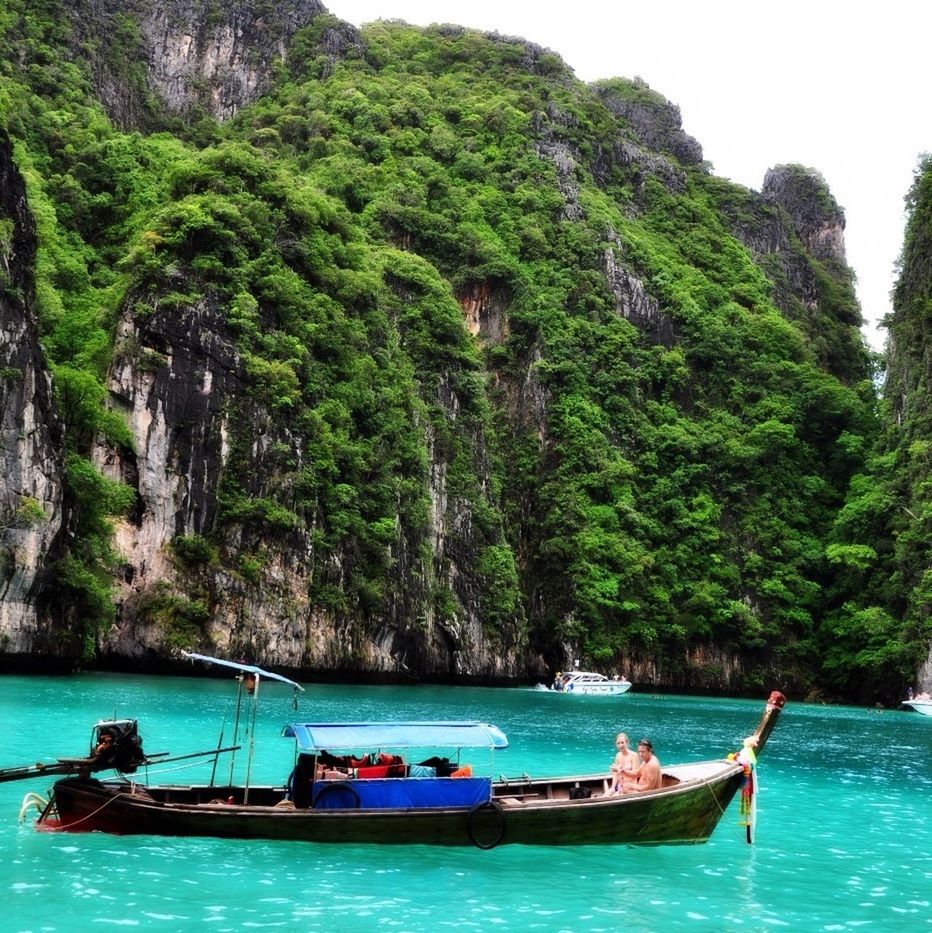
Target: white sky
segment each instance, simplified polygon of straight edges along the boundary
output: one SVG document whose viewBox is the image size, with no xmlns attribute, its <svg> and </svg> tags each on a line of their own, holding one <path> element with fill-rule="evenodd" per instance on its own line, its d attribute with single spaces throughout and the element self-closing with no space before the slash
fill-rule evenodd
<svg viewBox="0 0 932 933">
<path fill-rule="evenodd" d="M 889 298 L 903 235 L 904 203 L 920 154 L 932 150 L 932 73 L 928 51 L 932 29 L 932 5 L 924 0 L 888 0 L 884 3 L 858 3 L 854 0 L 742 0 L 570 0 L 560 3 L 537 0 L 323 0 L 332 14 L 357 25 L 380 19 L 401 19 L 413 24 L 452 23 L 524 38 L 557 52 L 584 82 L 615 76 L 640 77 L 681 109 L 684 129 L 696 138 L 717 173 L 759 191 L 768 167 L 794 161 L 820 170 L 846 214 L 847 257 L 856 272 L 867 340 L 879 350 L 886 335 L 875 326 L 890 309 Z"/>
</svg>

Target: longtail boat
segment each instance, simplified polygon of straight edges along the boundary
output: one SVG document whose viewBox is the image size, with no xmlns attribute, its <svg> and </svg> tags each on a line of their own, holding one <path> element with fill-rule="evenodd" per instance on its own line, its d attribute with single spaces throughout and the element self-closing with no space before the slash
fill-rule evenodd
<svg viewBox="0 0 932 933">
<path fill-rule="evenodd" d="M 742 791 L 742 813 L 752 814 L 753 770 L 786 701 L 782 693 L 772 692 L 757 727 L 740 752 L 721 759 L 663 767 L 662 786 L 655 790 L 609 795 L 610 776 L 603 773 L 539 778 L 477 777 L 457 760 L 462 750 L 495 752 L 508 746 L 508 739 L 496 726 L 479 722 L 287 723 L 281 733 L 295 742 L 294 770 L 281 786 L 253 785 L 246 783 L 221 782 L 198 785 L 141 783 L 129 776 L 154 760 L 144 753 L 134 720 L 107 721 L 95 725 L 91 741 L 106 745 L 105 759 L 93 753 L 82 759 L 59 759 L 58 765 L 72 768 L 72 774 L 56 781 L 37 821 L 37 829 L 74 832 L 96 830 L 110 833 L 269 839 L 325 843 L 472 845 L 488 850 L 500 844 L 552 845 L 701 843 L 707 841 L 735 795 Z M 260 678 L 274 676 L 254 667 L 188 655 L 242 669 L 256 694 Z M 118 772 L 116 778 L 101 780 L 91 775 L 106 766 Z M 194 755 L 233 754 L 240 746 L 221 747 Z M 425 751 L 452 750 L 415 762 Z M 752 841 L 752 825 L 748 819 L 748 842 Z"/>
</svg>

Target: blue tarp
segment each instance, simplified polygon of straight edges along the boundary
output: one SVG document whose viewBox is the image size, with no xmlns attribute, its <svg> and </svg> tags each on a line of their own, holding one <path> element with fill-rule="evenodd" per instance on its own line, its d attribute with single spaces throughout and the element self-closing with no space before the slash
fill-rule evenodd
<svg viewBox="0 0 932 933">
<path fill-rule="evenodd" d="M 471 807 L 491 800 L 491 779 L 480 777 L 464 777 L 460 778 L 393 778 L 368 780 L 360 779 L 345 782 L 327 781 L 316 781 L 313 785 L 313 797 L 316 809 L 356 809 Z"/>
<path fill-rule="evenodd" d="M 508 740 L 496 726 L 477 722 L 383 722 L 379 723 L 342 723 L 336 724 L 290 723 L 284 727 L 282 735 L 295 738 L 299 752 L 312 754 L 319 751 L 421 748 L 479 748 L 502 749 L 508 747 Z"/>
</svg>

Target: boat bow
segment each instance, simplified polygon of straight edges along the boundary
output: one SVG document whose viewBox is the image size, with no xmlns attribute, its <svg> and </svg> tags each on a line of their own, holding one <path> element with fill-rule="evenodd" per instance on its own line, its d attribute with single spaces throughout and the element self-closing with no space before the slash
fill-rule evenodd
<svg viewBox="0 0 932 933">
<path fill-rule="evenodd" d="M 786 701 L 786 697 L 780 691 L 773 691 L 768 699 L 760 721 L 752 737 L 756 739 L 755 747 L 757 754 L 761 752 L 775 727 Z"/>
</svg>

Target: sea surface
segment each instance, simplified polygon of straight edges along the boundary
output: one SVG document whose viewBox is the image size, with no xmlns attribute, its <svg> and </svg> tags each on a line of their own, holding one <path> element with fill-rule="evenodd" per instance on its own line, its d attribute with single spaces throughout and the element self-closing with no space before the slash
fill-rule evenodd
<svg viewBox="0 0 932 933">
<path fill-rule="evenodd" d="M 735 799 L 708 844 L 691 846 L 435 848 L 423 846 L 361 846 L 35 832 L 33 810 L 19 823 L 20 805 L 28 792 L 47 794 L 50 778 L 0 785 L 0 932 L 53 931 L 328 931 L 607 931 L 932 930 L 932 718 L 909 712 L 789 703 L 761 759 L 756 844 L 746 845 Z M 566 696 L 527 689 L 306 685 L 295 712 L 290 688 L 264 681 L 260 688 L 252 778 L 256 783 L 283 783 L 292 763 L 292 743 L 279 735 L 285 721 L 477 719 L 499 725 L 511 742 L 489 765 L 485 751 L 470 758 L 477 773 L 542 776 L 608 769 L 616 731 L 651 739 L 662 763 L 722 757 L 755 728 L 765 702 L 632 693 L 616 698 Z M 137 718 L 147 753 L 185 754 L 231 742 L 237 684 L 230 678 L 85 674 L 71 677 L 0 677 L 0 768 L 87 754 L 93 722 L 105 717 Z M 210 779 L 209 760 L 168 764 L 152 780 L 196 783 Z M 221 760 L 218 781 L 230 764 Z"/>
</svg>

